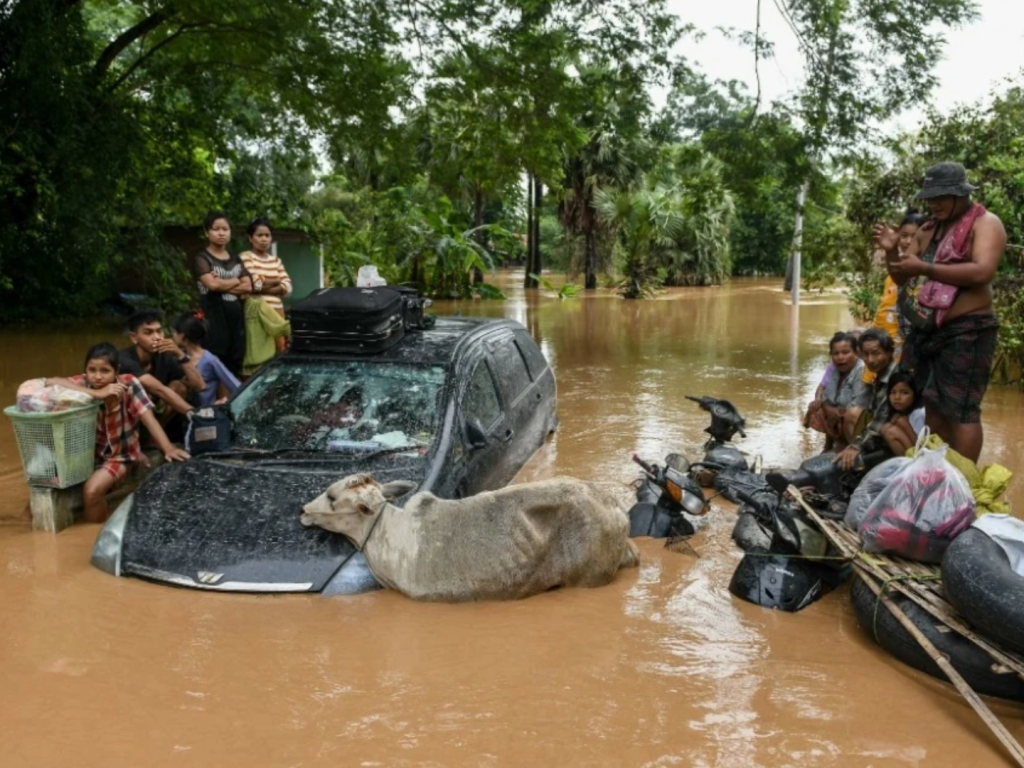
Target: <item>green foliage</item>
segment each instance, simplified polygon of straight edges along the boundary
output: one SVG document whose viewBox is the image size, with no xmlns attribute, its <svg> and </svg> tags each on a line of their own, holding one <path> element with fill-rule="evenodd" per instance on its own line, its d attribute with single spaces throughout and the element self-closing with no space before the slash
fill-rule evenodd
<svg viewBox="0 0 1024 768">
<path fill-rule="evenodd" d="M 226 4 L 203 0 L 18 0 L 0 11 L 0 318 L 89 314 L 118 281 L 131 280 L 168 306 L 185 301 L 190 288 L 179 259 L 159 237 L 166 224 L 195 225 L 209 208 L 224 208 L 238 224 L 262 213 L 280 225 L 302 226 L 323 246 L 331 279 L 349 284 L 362 264 L 375 263 L 389 281 L 410 282 L 437 296 L 481 295 L 473 279 L 497 262 L 521 258 L 525 214 L 522 178 L 529 174 L 549 191 L 540 219 L 540 254 L 547 265 L 583 274 L 587 288 L 618 265 L 637 295 L 656 285 L 703 285 L 721 281 L 731 273 L 781 273 L 788 255 L 797 187 L 812 178 L 807 216 L 807 266 L 818 275 L 857 266 L 864 258 L 852 232 L 880 211 L 896 212 L 907 175 L 918 170 L 920 151 L 895 149 L 897 172 L 849 154 L 872 121 L 924 96 L 931 84 L 931 53 L 942 47 L 934 22 L 953 26 L 971 18 L 970 0 L 914 0 L 901 5 L 875 0 L 788 0 L 806 58 L 807 85 L 793 104 L 762 105 L 735 83 L 709 81 L 673 52 L 686 34 L 664 0 L 551 0 L 435 0 L 400 4 L 358 0 L 240 0 Z M 916 139 L 936 151 L 954 153 L 986 179 L 988 199 L 1020 242 L 1021 153 L 1012 132 L 1020 122 L 1020 95 L 1014 92 L 995 103 L 1000 122 L 969 108 Z M 653 114 L 651 87 L 667 87 L 670 102 L 660 115 Z M 737 38 L 769 57 L 772 45 L 762 37 L 738 32 Z M 599 190 L 616 201 L 606 217 L 598 205 Z"/>
<path fill-rule="evenodd" d="M 798 99 L 798 111 L 804 124 L 811 157 L 819 158 L 826 152 L 838 158 L 862 140 L 865 129 L 913 104 L 923 102 L 936 83 L 932 68 L 944 42 L 943 31 L 960 26 L 978 17 L 974 0 L 916 0 L 912 2 L 880 2 L 876 0 L 788 0 L 788 17 L 799 37 L 805 60 L 805 83 Z"/>
<path fill-rule="evenodd" d="M 729 274 L 729 227 L 733 211 L 732 197 L 722 184 L 720 163 L 704 155 L 695 147 L 675 146 L 664 149 L 657 165 L 644 179 L 640 188 L 633 190 L 600 189 L 595 196 L 595 208 L 616 233 L 616 251 L 624 277 L 619 291 L 627 298 L 639 298 L 649 294 L 653 287 L 659 285 L 707 285 L 720 282 Z"/>
<path fill-rule="evenodd" d="M 848 301 L 851 314 L 859 323 L 870 324 L 874 319 L 879 307 L 884 289 L 886 273 L 881 270 L 872 270 L 855 275 L 847 290 Z"/>
<path fill-rule="evenodd" d="M 494 291 L 471 284 L 474 271 L 491 271 L 494 267 L 493 252 L 495 244 L 512 242 L 511 234 L 497 225 L 466 228 L 447 196 L 433 197 L 423 181 L 409 188 L 397 187 L 379 193 L 365 187 L 352 191 L 344 179 L 332 178 L 330 182 L 308 196 L 306 202 L 308 231 L 323 248 L 326 271 L 333 284 L 354 286 L 358 268 L 372 263 L 389 283 L 413 284 L 428 295 L 445 298 L 469 298 L 475 292 L 483 298 L 494 297 Z"/>
<path fill-rule="evenodd" d="M 1009 245 L 993 288 L 1000 323 L 997 374 L 1005 379 L 1020 380 L 1019 370 L 1024 360 L 1024 308 L 1019 301 L 1024 237 L 1024 143 L 1016 127 L 1024 121 L 1024 89 L 1018 86 L 992 99 L 991 104 L 962 106 L 946 116 L 931 115 L 922 129 L 914 135 L 898 137 L 887 145 L 889 156 L 883 160 L 866 156 L 857 162 L 852 182 L 848 216 L 865 236 L 873 222 L 883 220 L 898 222 L 918 188 L 925 169 L 935 162 L 951 160 L 963 163 L 972 182 L 980 187 L 974 196 L 1002 220 L 1007 231 Z"/>
<path fill-rule="evenodd" d="M 999 274 L 993 284 L 994 303 L 1000 322 L 998 347 L 993 369 L 994 381 L 1001 383 L 1018 383 L 1024 387 L 1024 320 L 1024 274 Z"/>
<path fill-rule="evenodd" d="M 569 282 L 564 283 L 560 288 L 555 286 L 551 281 L 540 275 L 531 273 L 530 277 L 536 281 L 544 288 L 549 291 L 556 293 L 559 299 L 575 298 L 579 293 L 582 287 L 577 284 Z"/>
</svg>

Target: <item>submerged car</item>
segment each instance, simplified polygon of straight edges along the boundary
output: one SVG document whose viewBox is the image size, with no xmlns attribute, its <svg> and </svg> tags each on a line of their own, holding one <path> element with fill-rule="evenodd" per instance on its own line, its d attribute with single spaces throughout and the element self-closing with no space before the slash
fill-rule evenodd
<svg viewBox="0 0 1024 768">
<path fill-rule="evenodd" d="M 358 472 L 370 472 L 381 482 L 403 478 L 443 498 L 457 498 L 500 488 L 509 482 L 557 426 L 555 379 L 549 364 L 535 342 L 519 322 L 440 317 L 433 328 L 409 333 L 394 347 L 374 355 L 284 354 L 259 371 L 231 398 L 232 445 L 229 450 L 159 467 L 116 510 L 98 536 L 91 563 L 109 573 L 204 589 L 253 592 L 355 592 L 376 586 L 363 559 L 345 537 L 299 524 L 300 509 L 335 481 Z"/>
</svg>

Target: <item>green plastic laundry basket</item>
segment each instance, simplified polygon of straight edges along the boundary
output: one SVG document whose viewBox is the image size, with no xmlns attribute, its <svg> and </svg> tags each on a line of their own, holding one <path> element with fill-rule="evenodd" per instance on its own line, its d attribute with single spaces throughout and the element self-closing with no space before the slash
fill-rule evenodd
<svg viewBox="0 0 1024 768">
<path fill-rule="evenodd" d="M 14 406 L 5 408 L 4 412 L 13 425 L 22 462 L 26 483 L 33 486 L 56 488 L 66 488 L 86 481 L 93 472 L 96 438 L 96 422 L 99 402 L 82 407 L 56 412 L 21 412 Z"/>
</svg>

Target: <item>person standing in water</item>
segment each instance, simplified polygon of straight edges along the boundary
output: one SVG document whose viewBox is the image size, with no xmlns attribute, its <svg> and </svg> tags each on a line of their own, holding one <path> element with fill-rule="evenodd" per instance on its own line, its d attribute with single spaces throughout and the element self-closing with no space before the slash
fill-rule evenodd
<svg viewBox="0 0 1024 768">
<path fill-rule="evenodd" d="M 231 225 L 226 215 L 218 210 L 207 214 L 204 227 L 208 241 L 207 246 L 194 257 L 193 266 L 200 296 L 200 305 L 208 326 L 206 349 L 215 354 L 236 377 L 241 375 L 246 343 L 243 298 L 253 292 L 253 282 L 239 257 L 230 253 L 227 247 L 231 237 Z"/>
<path fill-rule="evenodd" d="M 1001 219 L 971 200 L 970 193 L 976 188 L 968 183 L 963 165 L 944 161 L 929 168 L 916 199 L 926 200 L 932 219 L 920 229 L 904 254 L 899 252 L 899 231 L 883 223 L 874 228 L 875 243 L 886 252 L 887 269 L 900 288 L 899 307 L 901 316 L 910 329 L 903 348 L 902 365 L 913 377 L 924 402 L 928 427 L 962 455 L 977 462 L 982 448 L 981 403 L 989 382 L 999 325 L 993 309 L 992 282 L 1008 241 Z"/>
</svg>

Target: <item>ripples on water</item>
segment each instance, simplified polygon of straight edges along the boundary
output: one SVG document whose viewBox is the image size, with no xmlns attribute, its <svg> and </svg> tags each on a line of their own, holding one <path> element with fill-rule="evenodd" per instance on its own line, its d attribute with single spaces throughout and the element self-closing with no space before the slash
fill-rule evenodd
<svg viewBox="0 0 1024 768">
<path fill-rule="evenodd" d="M 384 591 L 351 598 L 223 595 L 110 578 L 87 565 L 96 526 L 78 526 L 55 537 L 31 533 L 19 522 L 26 499 L 9 427 L 0 438 L 0 584 L 0 766 L 96 765 L 431 766 L 607 765 L 612 766 L 1000 766 L 1002 754 L 968 708 L 944 688 L 883 656 L 856 625 L 843 589 L 795 615 L 764 611 L 730 597 L 726 587 L 740 554 L 729 541 L 733 509 L 718 503 L 692 543 L 700 557 L 668 553 L 655 541 L 641 541 L 643 564 L 600 590 L 564 590 L 509 604 L 421 605 Z M 520 474 L 520 481 L 567 474 L 611 484 L 625 500 L 635 473 L 631 453 L 659 459 L 672 450 L 698 455 L 708 420 L 684 394 L 731 398 L 750 424 L 743 449 L 771 464 L 790 465 L 816 450 L 819 442 L 795 427 L 801 406 L 810 397 L 825 366 L 827 337 L 850 324 L 842 296 L 817 298 L 800 309 L 798 324 L 773 283 L 740 280 L 723 289 L 678 289 L 655 301 L 625 302 L 606 295 L 560 302 L 552 297 L 525 296 L 506 275 L 507 302 L 439 305 L 437 311 L 509 316 L 524 323 L 541 343 L 558 374 L 561 429 Z M 34 375 L 75 373 L 88 343 L 118 337 L 112 328 L 4 335 L 0 395 L 11 403 L 17 382 Z M 986 403 L 987 460 L 999 459 L 1016 470 L 1022 396 L 1013 390 L 993 390 Z M 1024 739 L 1020 709 L 998 705 L 1014 734 Z"/>
</svg>

